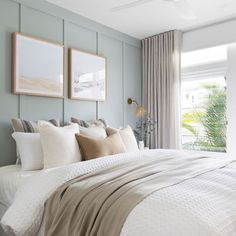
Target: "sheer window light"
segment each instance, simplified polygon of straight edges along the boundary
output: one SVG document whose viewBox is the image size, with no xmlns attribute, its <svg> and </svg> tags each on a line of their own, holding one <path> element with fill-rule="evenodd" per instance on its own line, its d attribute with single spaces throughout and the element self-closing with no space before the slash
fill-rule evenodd
<svg viewBox="0 0 236 236">
<path fill-rule="evenodd" d="M 182 53 L 181 59 L 182 67 L 187 67 L 199 65 L 212 63 L 216 62 L 225 61 L 227 60 L 227 45 L 223 45 L 223 46 L 214 47 L 205 49 L 188 52 Z"/>
</svg>

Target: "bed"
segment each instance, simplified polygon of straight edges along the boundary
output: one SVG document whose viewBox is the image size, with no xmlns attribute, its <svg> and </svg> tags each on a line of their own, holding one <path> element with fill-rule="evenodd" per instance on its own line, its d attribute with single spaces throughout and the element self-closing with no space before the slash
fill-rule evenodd
<svg viewBox="0 0 236 236">
<path fill-rule="evenodd" d="M 21 236 L 33 235 L 44 236 L 46 221 L 45 210 L 45 204 L 58 189 L 69 181 L 81 176 L 94 173 L 99 170 L 104 170 L 131 162 L 136 163 L 142 163 L 149 159 L 156 159 L 159 170 L 161 174 L 158 180 L 161 184 L 157 189 L 146 196 L 137 204 L 132 209 L 124 220 L 119 235 L 123 236 L 144 235 L 172 236 L 170 235 L 193 236 L 230 236 L 236 235 L 236 161 L 232 159 L 221 156 L 215 157 L 207 157 L 202 154 L 198 154 L 181 151 L 167 150 L 147 150 L 140 152 L 126 153 L 109 156 L 89 161 L 77 163 L 61 167 L 53 168 L 49 170 L 43 170 L 27 179 L 17 188 L 13 201 L 1 220 L 1 223 L 5 230 L 9 233 Z M 98 234 L 86 234 L 89 235 L 100 235 Z M 46 235 L 57 235 L 52 233 Z"/>
<path fill-rule="evenodd" d="M 0 170 L 0 219 L 1 219 L 9 207 L 10 207 L 14 200 L 14 197 L 17 191 L 21 185 L 27 178 L 31 177 L 39 171 L 22 171 L 21 166 L 19 165 L 8 165 L 10 166 L 1 167 Z M 0 226 L 0 235 L 4 235 Z"/>
<path fill-rule="evenodd" d="M 20 165 L 11 165 L 4 167 L 0 168 L 0 219 L 1 219 L 5 212 L 13 202 L 15 194 L 20 186 L 24 180 L 39 172 L 40 171 L 22 171 Z"/>
</svg>

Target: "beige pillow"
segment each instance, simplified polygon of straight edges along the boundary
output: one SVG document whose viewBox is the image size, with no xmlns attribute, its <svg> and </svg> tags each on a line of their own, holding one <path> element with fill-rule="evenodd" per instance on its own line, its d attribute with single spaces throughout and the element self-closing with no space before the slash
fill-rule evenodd
<svg viewBox="0 0 236 236">
<path fill-rule="evenodd" d="M 76 133 L 79 133 L 79 128 L 77 124 L 72 125 L 63 127 L 56 127 L 40 120 L 38 124 L 40 133 L 43 152 L 44 164 L 44 168 L 51 168 L 65 165 L 80 161 L 82 160 L 80 152 L 75 136 Z"/>
<path fill-rule="evenodd" d="M 78 134 L 76 134 L 76 138 L 78 142 L 82 155 L 84 160 L 88 160 L 110 155 L 122 153 L 126 152 L 126 150 L 123 142 L 119 134 L 115 132 L 115 134 L 109 136 L 109 137 L 102 139 L 97 139 L 82 135 Z"/>
<path fill-rule="evenodd" d="M 130 126 L 125 127 L 127 128 L 121 129 L 117 129 L 109 127 L 106 130 L 108 136 L 109 136 L 115 133 L 119 133 L 121 137 L 126 148 L 126 151 L 129 152 L 134 152 L 139 150 L 136 139 L 134 135 L 133 131 Z"/>
</svg>

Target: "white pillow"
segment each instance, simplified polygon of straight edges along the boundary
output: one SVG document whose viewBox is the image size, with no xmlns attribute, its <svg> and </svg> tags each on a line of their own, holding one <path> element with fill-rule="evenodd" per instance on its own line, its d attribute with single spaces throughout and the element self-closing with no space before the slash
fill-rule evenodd
<svg viewBox="0 0 236 236">
<path fill-rule="evenodd" d="M 12 136 L 16 142 L 18 152 L 20 156 L 21 160 L 22 169 L 26 171 L 42 169 L 43 167 L 43 154 L 42 147 L 40 139 L 40 134 L 38 133 L 31 133 L 13 132 Z"/>
<path fill-rule="evenodd" d="M 51 168 L 65 165 L 80 161 L 82 160 L 78 144 L 75 137 L 75 133 L 79 133 L 79 128 L 78 124 L 73 124 L 68 126 L 62 127 L 56 127 L 47 123 L 43 121 L 39 121 L 38 124 L 41 137 L 41 141 L 43 150 L 44 162 L 44 168 Z"/>
<path fill-rule="evenodd" d="M 133 131 L 130 126 L 126 126 L 128 127 L 121 129 L 117 129 L 109 127 L 106 129 L 108 136 L 113 134 L 118 131 L 123 141 L 126 148 L 127 152 L 132 152 L 137 151 L 139 150 L 136 139 L 134 135 Z"/>
<path fill-rule="evenodd" d="M 106 138 L 107 136 L 106 130 L 102 127 L 96 126 L 85 127 L 79 126 L 80 134 L 94 138 Z"/>
</svg>

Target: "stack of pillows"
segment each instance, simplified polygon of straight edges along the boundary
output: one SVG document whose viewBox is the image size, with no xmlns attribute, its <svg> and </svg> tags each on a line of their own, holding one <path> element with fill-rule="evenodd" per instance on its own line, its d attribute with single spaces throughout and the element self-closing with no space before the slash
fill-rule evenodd
<svg viewBox="0 0 236 236">
<path fill-rule="evenodd" d="M 67 125 L 61 128 L 59 120 L 42 121 L 34 122 L 17 119 L 12 119 L 12 124 L 14 131 L 12 135 L 16 142 L 17 150 L 17 155 L 21 162 L 22 168 L 24 170 L 35 170 L 53 168 L 77 162 L 89 160 L 104 156 L 127 152 L 139 151 L 135 137 L 132 130 L 129 126 L 123 129 L 117 129 L 108 127 L 106 122 L 102 119 L 90 122 L 86 122 L 75 118 L 71 118 L 71 122 Z"/>
</svg>

